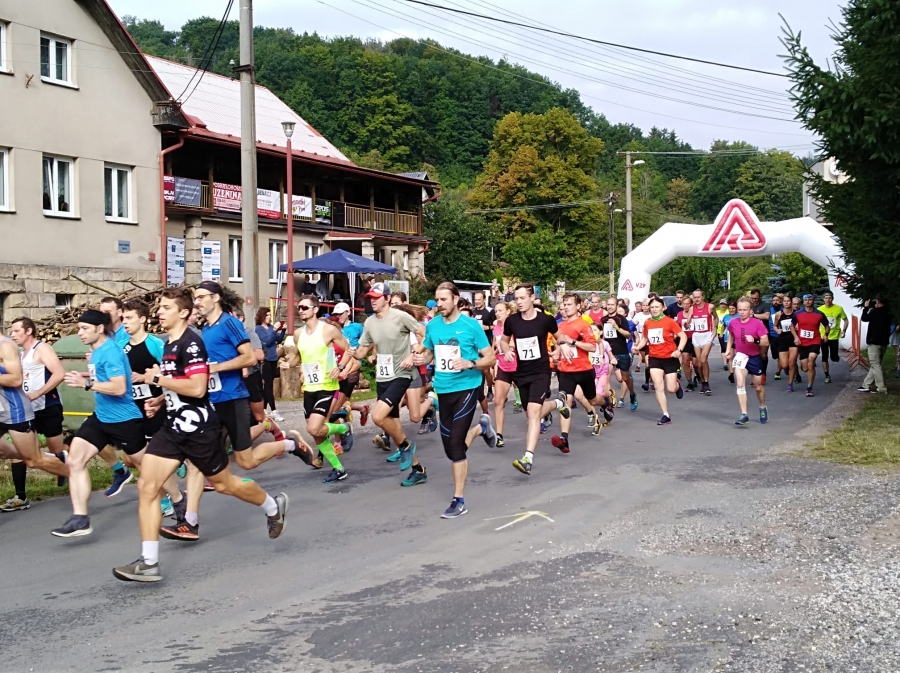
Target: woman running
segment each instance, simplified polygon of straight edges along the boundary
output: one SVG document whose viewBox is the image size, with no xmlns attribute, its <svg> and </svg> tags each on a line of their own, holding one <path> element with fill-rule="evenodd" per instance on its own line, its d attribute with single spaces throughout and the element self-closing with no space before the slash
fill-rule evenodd
<svg viewBox="0 0 900 673">
<path fill-rule="evenodd" d="M 695 389 L 695 383 L 692 368 L 693 360 L 695 353 L 692 340 L 693 330 L 693 301 L 690 295 L 686 295 L 681 302 L 682 310 L 678 312 L 676 320 L 687 335 L 687 344 L 681 356 L 681 365 L 683 373 L 687 380 L 686 392 L 693 392 Z"/>
<path fill-rule="evenodd" d="M 684 393 L 677 378 L 678 366 L 684 352 L 685 345 L 689 342 L 687 335 L 679 323 L 664 314 L 665 306 L 661 299 L 654 297 L 650 302 L 651 318 L 645 322 L 644 331 L 634 350 L 640 350 L 645 344 L 649 344 L 649 369 L 654 385 L 657 400 L 663 415 L 657 425 L 667 425 L 671 423 L 666 400 L 666 390 L 675 394 L 678 399 L 682 399 Z M 676 347 L 676 337 L 679 341 Z"/>
<path fill-rule="evenodd" d="M 793 392 L 794 379 L 797 372 L 797 361 L 799 349 L 794 340 L 791 330 L 792 319 L 794 313 L 793 302 L 786 300 L 781 310 L 773 316 L 773 326 L 778 335 L 778 343 L 779 355 L 778 362 L 779 372 L 783 370 L 788 373 L 788 379 L 787 392 Z"/>
<path fill-rule="evenodd" d="M 497 447 L 505 446 L 503 435 L 507 397 L 512 383 L 511 373 L 516 372 L 517 362 L 515 355 L 515 345 L 512 346 L 513 360 L 509 361 L 503 357 L 499 357 L 500 351 L 499 342 L 503 335 L 503 328 L 504 322 L 511 312 L 510 304 L 501 301 L 494 308 L 496 320 L 493 327 L 493 342 L 498 355 L 497 360 L 497 370 L 494 380 L 494 401 L 495 423 L 497 435 Z"/>
</svg>

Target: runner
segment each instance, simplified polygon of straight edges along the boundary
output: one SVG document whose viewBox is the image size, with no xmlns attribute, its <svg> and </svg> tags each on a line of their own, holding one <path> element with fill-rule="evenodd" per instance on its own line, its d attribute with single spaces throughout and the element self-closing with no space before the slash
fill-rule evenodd
<svg viewBox="0 0 900 673">
<path fill-rule="evenodd" d="M 117 297 L 108 296 L 101 299 L 100 306 L 100 311 L 107 313 L 110 318 L 109 328 L 113 335 L 113 339 L 119 346 L 123 347 L 129 341 L 129 336 L 124 328 L 123 321 L 124 303 Z"/>
<path fill-rule="evenodd" d="M 822 363 L 824 374 L 824 381 L 827 385 L 832 381 L 829 369 L 829 361 L 836 363 L 840 361 L 839 348 L 839 340 L 845 336 L 849 321 L 844 309 L 840 306 L 833 303 L 833 293 L 827 290 L 823 296 L 824 304 L 817 309 L 825 315 L 828 320 L 829 326 L 826 330 L 826 334 L 822 346 Z"/>
<path fill-rule="evenodd" d="M 335 305 L 331 312 L 331 317 L 341 326 L 343 335 L 350 347 L 356 348 L 363 333 L 363 325 L 353 321 L 350 306 L 342 301 Z M 339 384 L 340 401 L 339 406 L 343 406 L 344 402 L 350 400 L 354 389 L 359 382 L 360 365 L 358 360 L 351 358 L 342 372 Z M 360 426 L 366 426 L 370 412 L 370 404 L 351 403 L 351 409 L 360 414 Z"/>
<path fill-rule="evenodd" d="M 712 304 L 707 302 L 703 290 L 697 289 L 692 294 L 693 307 L 692 312 L 692 327 L 693 331 L 691 339 L 697 362 L 697 374 L 700 380 L 701 394 L 711 395 L 709 380 L 710 369 L 708 360 L 718 326 L 718 318 Z"/>
<path fill-rule="evenodd" d="M 441 410 L 440 432 L 444 450 L 452 465 L 454 494 L 449 507 L 442 513 L 441 518 L 456 518 L 467 513 L 464 491 L 468 468 L 467 450 L 476 436 L 482 436 L 491 449 L 497 444 L 497 434 L 491 426 L 489 415 L 483 413 L 477 426 L 470 428 L 476 411 L 479 392 L 484 386 L 482 373 L 495 364 L 494 352 L 479 321 L 460 314 L 458 307 L 460 298 L 458 289 L 453 283 L 445 282 L 436 287 L 435 296 L 440 317 L 427 323 L 423 345 L 415 347 L 415 363 L 420 366 L 432 361 L 435 365 L 434 386 Z"/>
<path fill-rule="evenodd" d="M 562 337 L 555 320 L 536 308 L 534 288 L 531 284 L 521 284 L 516 287 L 514 294 L 518 312 L 509 316 L 504 323 L 504 334 L 501 340 L 502 357 L 510 363 L 514 360 L 511 343 L 514 339 L 518 367 L 511 377 L 520 392 L 528 421 L 525 455 L 513 462 L 513 466 L 525 475 L 530 475 L 533 465 L 534 456 L 541 429 L 541 418 L 556 409 L 566 419 L 571 413 L 564 394 L 560 393 L 555 399 L 549 401 L 551 377 L 547 340 L 548 336 Z M 570 359 L 576 355 L 573 347 L 563 343 L 560 347 L 563 358 Z"/>
<path fill-rule="evenodd" d="M 693 322 L 694 306 L 692 297 L 685 295 L 682 299 L 682 310 L 677 313 L 676 320 L 683 329 L 687 337 L 686 345 L 681 357 L 681 366 L 683 375 L 687 378 L 686 392 L 692 392 L 696 389 L 695 378 L 693 371 L 695 359 L 695 350 L 692 339 L 693 331 Z"/>
<path fill-rule="evenodd" d="M 683 301 L 686 295 L 684 290 L 679 289 L 675 293 L 675 301 L 667 305 L 664 314 L 673 319 L 677 319 L 677 315 L 683 308 Z"/>
<path fill-rule="evenodd" d="M 729 363 L 724 359 L 724 355 L 727 345 L 726 325 L 723 324 L 723 318 L 729 313 L 728 308 L 728 300 L 722 297 L 719 301 L 716 311 L 718 326 L 716 332 L 719 343 L 723 361 L 723 370 L 727 371 Z"/>
<path fill-rule="evenodd" d="M 601 324 L 604 317 L 605 317 L 606 313 L 604 309 L 604 304 L 597 293 L 592 292 L 590 296 L 590 304 L 587 314 L 591 319 L 593 324 Z"/>
<path fill-rule="evenodd" d="M 307 422 L 307 431 L 317 445 L 320 454 L 324 456 L 332 466 L 332 470 L 322 483 L 331 483 L 345 479 L 347 474 L 331 443 L 330 436 L 334 434 L 343 436 L 352 432 L 351 423 L 335 424 L 327 422 L 335 393 L 340 389 L 339 376 L 343 371 L 350 356 L 346 355 L 349 346 L 340 329 L 317 318 L 319 299 L 314 294 L 300 297 L 297 309 L 302 325 L 295 330 L 294 339 L 296 350 L 281 366 L 285 370 L 300 363 L 302 371 L 304 411 Z M 335 347 L 345 354 L 340 363 L 336 360 Z M 300 437 L 295 431 L 288 434 Z"/>
<path fill-rule="evenodd" d="M 595 386 L 598 398 L 601 398 L 600 405 L 603 409 L 604 421 L 601 422 L 592 406 L 588 419 L 592 435 L 599 435 L 601 428 L 609 425 L 613 419 L 614 413 L 615 394 L 610 385 L 610 375 L 617 362 L 608 343 L 604 340 L 602 328 L 597 325 L 591 325 L 598 347 L 589 355 L 594 370 Z"/>
<path fill-rule="evenodd" d="M 473 294 L 473 300 L 472 317 L 481 324 L 489 345 L 492 341 L 492 327 L 495 321 L 495 312 L 490 307 L 486 305 L 486 295 L 484 291 L 480 290 L 476 290 Z M 487 389 L 486 402 L 491 403 L 494 399 L 494 393 L 493 389 L 494 383 L 493 370 L 489 369 L 483 372 Z"/>
<path fill-rule="evenodd" d="M 761 303 L 761 291 L 757 288 L 751 289 L 750 297 L 752 305 L 752 311 L 754 316 L 767 324 L 772 313 L 770 308 Z M 761 381 L 764 386 L 766 383 L 766 378 L 768 363 L 768 354 L 764 352 L 760 354 L 763 372 Z"/>
<path fill-rule="evenodd" d="M 772 304 L 770 310 L 770 318 L 765 322 L 769 337 L 769 347 L 772 359 L 776 365 L 776 372 L 774 376 L 774 380 L 781 380 L 781 375 L 779 351 L 780 346 L 779 335 L 775 329 L 774 320 L 776 314 L 782 310 L 784 294 L 775 294 L 772 299 Z"/>
<path fill-rule="evenodd" d="M 791 327 L 793 320 L 794 312 L 790 298 L 786 298 L 780 311 L 774 315 L 774 327 L 779 336 L 779 371 L 785 371 L 788 375 L 787 392 L 794 392 L 793 385 L 797 370 L 798 347 L 795 343 Z"/>
<path fill-rule="evenodd" d="M 376 383 L 377 401 L 372 413 L 373 422 L 397 443 L 399 458 L 400 471 L 411 469 L 409 476 L 401 482 L 401 486 L 413 486 L 428 481 L 425 467 L 420 464 L 416 455 L 416 445 L 409 442 L 399 419 L 401 400 L 411 384 L 414 373 L 410 335 L 414 335 L 420 340 L 424 338 L 425 329 L 411 315 L 390 306 L 390 289 L 386 283 L 374 283 L 366 294 L 371 300 L 374 314 L 366 320 L 358 348 L 349 348 L 348 353 L 361 361 L 374 346 L 377 352 L 376 367 Z"/>
<path fill-rule="evenodd" d="M 162 579 L 159 567 L 159 540 L 161 517 L 159 490 L 172 480 L 176 469 L 186 460 L 213 484 L 217 492 L 233 496 L 262 508 L 265 514 L 269 538 L 278 538 L 285 529 L 289 498 L 283 492 L 274 498 L 251 480 L 242 479 L 231 473 L 228 459 L 221 440 L 221 423 L 209 400 L 208 387 L 210 375 L 204 341 L 188 329 L 187 320 L 194 301 L 188 289 L 165 289 L 160 298 L 159 323 L 169 334 L 163 357 L 162 367 L 155 366 L 145 372 L 145 379 L 165 390 L 165 413 L 159 397 L 148 403 L 148 415 L 165 414 L 165 423 L 150 443 L 141 465 L 141 476 L 139 482 L 139 522 L 142 541 L 141 557 L 130 564 L 113 569 L 113 576 L 124 581 L 154 582 Z"/>
<path fill-rule="evenodd" d="M 634 335 L 640 335 L 643 331 L 643 326 L 646 320 L 650 318 L 649 305 L 648 301 L 637 301 L 635 304 L 635 313 L 631 319 L 635 326 Z M 635 361 L 636 365 L 634 369 L 635 373 L 640 373 L 641 369 L 641 364 L 647 364 L 643 362 L 643 353 L 639 350 L 635 356 Z"/>
<path fill-rule="evenodd" d="M 678 321 L 672 319 L 664 314 L 664 304 L 660 298 L 653 298 L 650 302 L 651 319 L 645 322 L 644 331 L 634 350 L 640 350 L 644 345 L 649 345 L 649 365 L 651 377 L 654 384 L 657 401 L 663 414 L 657 425 L 667 425 L 671 423 L 666 400 L 666 389 L 680 400 L 685 395 L 677 377 L 677 372 L 688 338 Z M 674 342 L 677 336 L 679 345 Z"/>
<path fill-rule="evenodd" d="M 741 412 L 740 417 L 735 421 L 735 425 L 748 425 L 746 384 L 748 373 L 758 398 L 760 423 L 764 424 L 769 420 L 765 403 L 765 389 L 761 383 L 762 368 L 760 356 L 768 348 L 768 328 L 763 322 L 752 316 L 752 305 L 749 297 L 742 297 L 737 301 L 738 319 L 729 321 L 728 332 L 728 342 L 725 359 L 733 362 L 737 396 Z"/>
<path fill-rule="evenodd" d="M 494 408 L 497 437 L 497 447 L 502 448 L 506 445 L 503 436 L 505 420 L 505 409 L 510 388 L 513 384 L 512 376 L 516 369 L 517 363 L 513 346 L 511 361 L 501 356 L 500 343 L 502 338 L 505 322 L 515 309 L 515 303 L 499 302 L 494 308 L 496 319 L 493 329 L 493 343 L 496 355 L 496 366 Z M 518 392 L 516 388 L 516 401 L 518 398 Z"/>
<path fill-rule="evenodd" d="M 807 386 L 806 397 L 814 397 L 813 386 L 815 378 L 815 363 L 820 351 L 822 340 L 820 328 L 830 329 L 828 318 L 814 307 L 814 296 L 806 293 L 803 297 L 804 310 L 795 312 L 792 318 L 791 330 L 795 343 L 799 347 L 798 354 L 801 370 L 807 373 Z"/>
<path fill-rule="evenodd" d="M 601 327 L 604 339 L 608 344 L 616 361 L 614 365 L 616 380 L 627 388 L 630 402 L 630 410 L 635 411 L 638 407 L 637 397 L 634 391 L 634 384 L 631 374 L 631 357 L 627 343 L 632 334 L 626 317 L 620 314 L 618 302 L 615 297 L 609 297 L 606 303 L 606 316 L 602 322 Z M 620 398 L 620 406 L 624 406 L 624 401 Z"/>
</svg>

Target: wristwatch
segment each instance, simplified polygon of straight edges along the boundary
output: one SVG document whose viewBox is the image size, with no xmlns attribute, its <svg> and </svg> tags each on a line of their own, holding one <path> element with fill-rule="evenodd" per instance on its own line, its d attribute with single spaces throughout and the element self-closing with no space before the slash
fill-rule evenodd
<svg viewBox="0 0 900 673">
<path fill-rule="evenodd" d="M 152 378 L 152 385 L 158 386 L 159 382 L 160 376 L 159 374 L 155 374 Z"/>
<path fill-rule="evenodd" d="M 477 367 L 477 360 L 473 360 L 475 359 L 469 361 L 472 363 L 472 368 L 470 369 L 476 369 Z"/>
<path fill-rule="evenodd" d="M 87 391 L 90 391 L 92 387 L 94 382 L 92 378 L 88 377 L 83 388 Z"/>
</svg>

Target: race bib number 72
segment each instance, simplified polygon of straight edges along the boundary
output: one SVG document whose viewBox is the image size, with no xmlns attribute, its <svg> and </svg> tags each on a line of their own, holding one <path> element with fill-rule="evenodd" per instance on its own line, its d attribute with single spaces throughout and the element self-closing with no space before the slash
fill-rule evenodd
<svg viewBox="0 0 900 673">
<path fill-rule="evenodd" d="M 650 344 L 654 344 L 658 345 L 664 343 L 663 328 L 652 328 L 648 330 L 648 340 Z"/>
</svg>

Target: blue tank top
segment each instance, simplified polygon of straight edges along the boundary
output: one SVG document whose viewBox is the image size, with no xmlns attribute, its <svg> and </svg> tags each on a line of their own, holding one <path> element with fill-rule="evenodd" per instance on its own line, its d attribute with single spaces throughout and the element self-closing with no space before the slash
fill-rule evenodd
<svg viewBox="0 0 900 673">
<path fill-rule="evenodd" d="M 34 413 L 31 402 L 20 387 L 10 387 L 0 386 L 0 424 L 11 425 L 23 423 L 34 419 Z M 0 337 L 0 343 L 7 342 L 13 343 L 11 339 L 4 337 Z M 0 374 L 6 374 L 10 373 L 0 364 Z"/>
</svg>

